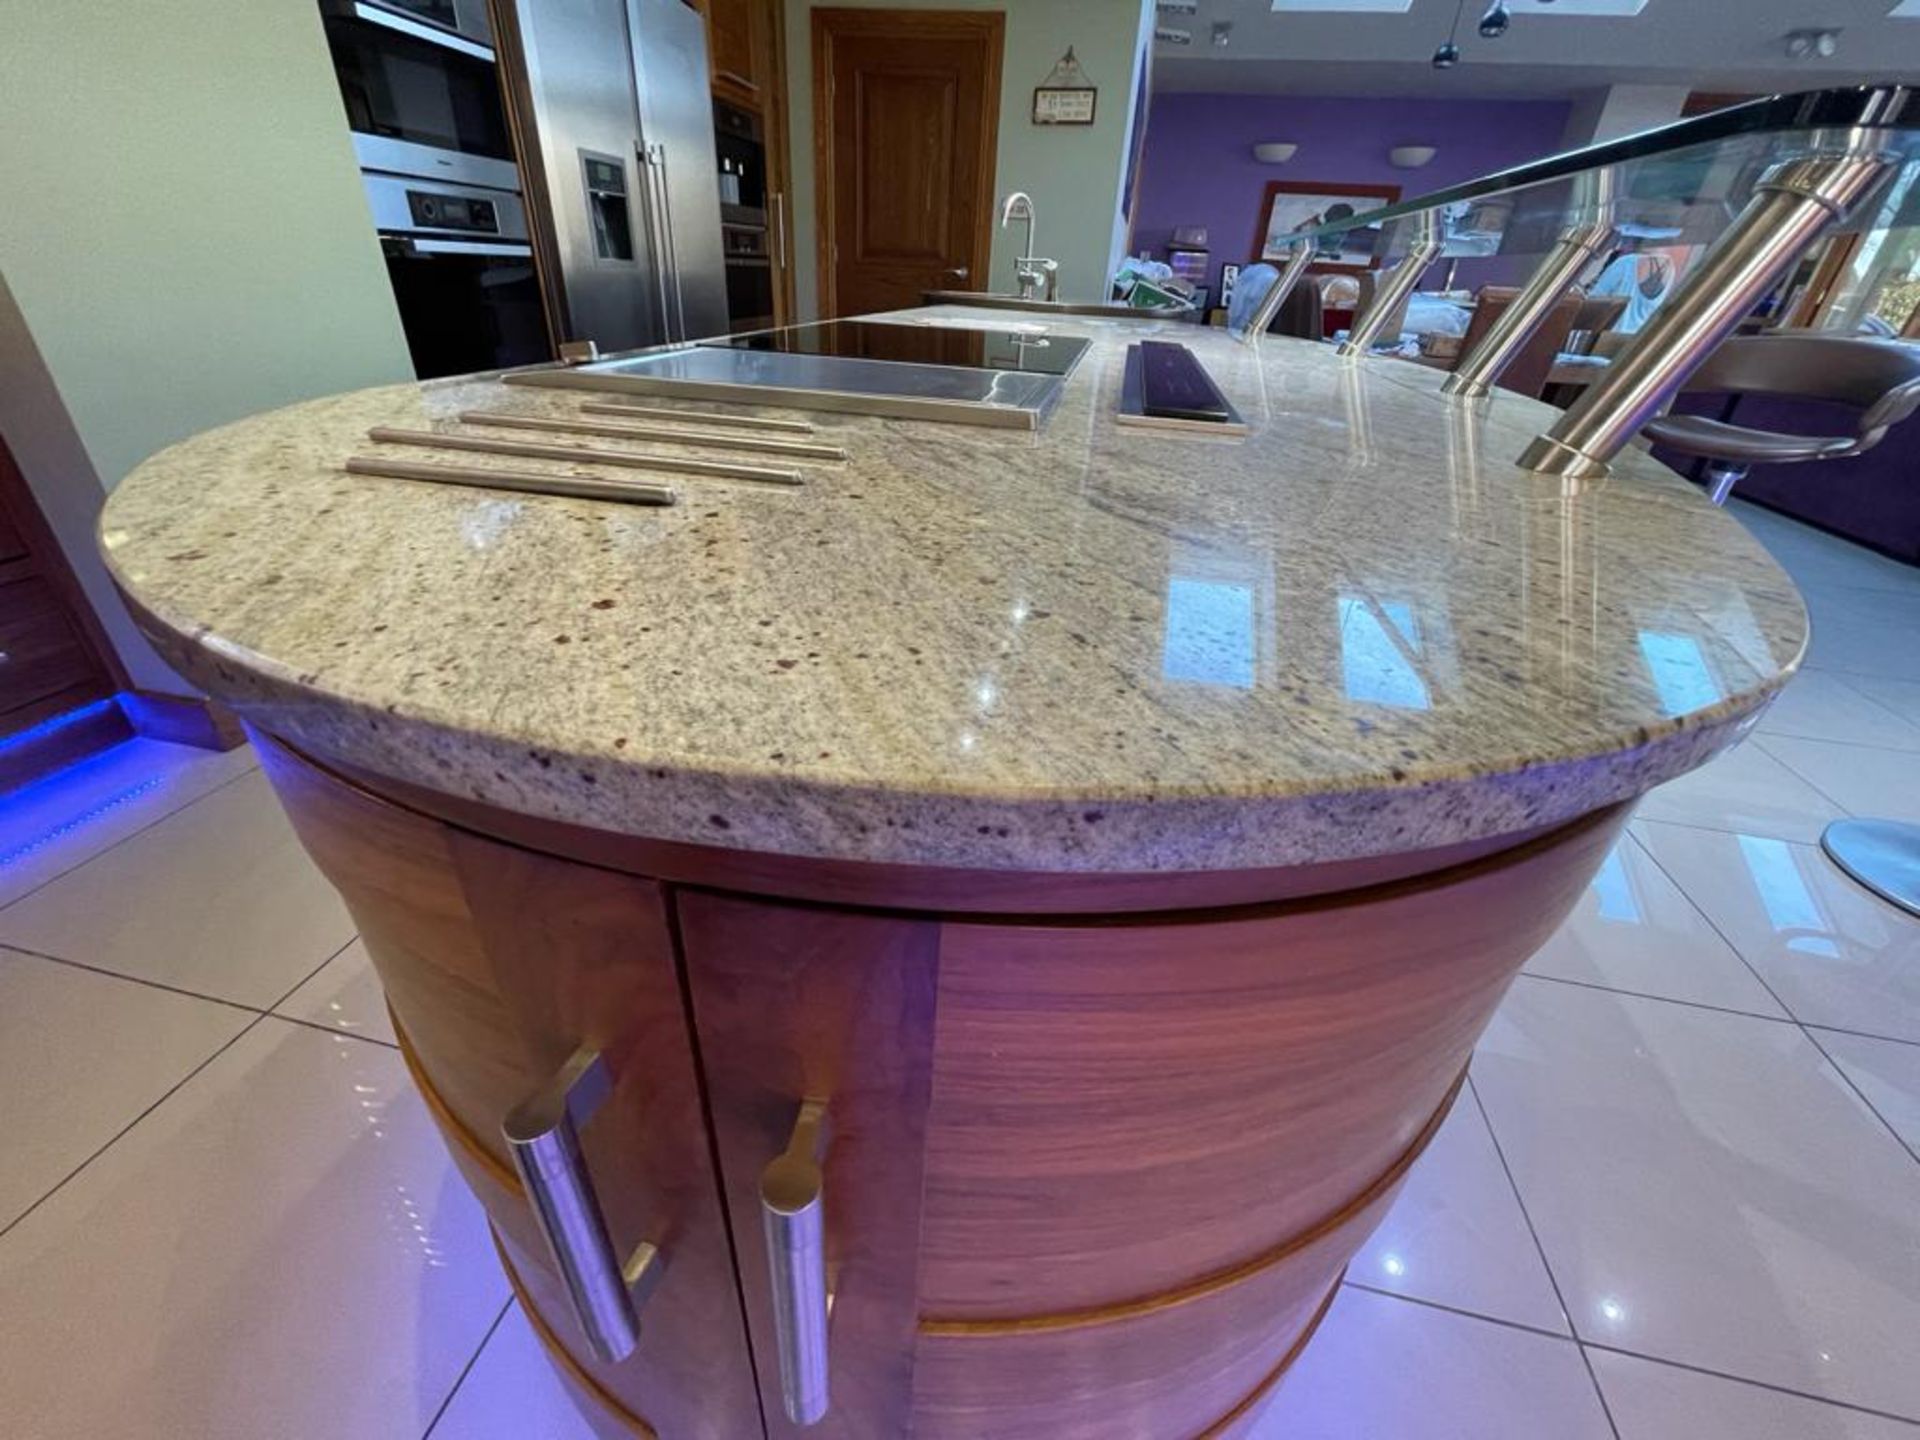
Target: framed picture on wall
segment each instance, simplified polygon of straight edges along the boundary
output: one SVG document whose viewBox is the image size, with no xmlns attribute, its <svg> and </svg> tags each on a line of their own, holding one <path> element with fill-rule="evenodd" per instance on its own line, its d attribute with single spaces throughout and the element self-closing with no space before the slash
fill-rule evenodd
<svg viewBox="0 0 1920 1440">
<path fill-rule="evenodd" d="M 1397 202 L 1402 188 L 1391 184 L 1352 184 L 1329 182 L 1269 181 L 1266 186 L 1262 209 L 1263 225 L 1255 240 L 1255 259 L 1272 263 L 1285 260 L 1287 248 L 1282 237 L 1300 227 L 1334 220 Z M 1314 265 L 1315 270 L 1362 270 L 1372 267 L 1370 239 L 1377 231 L 1357 232 L 1344 246 L 1325 249 Z"/>
</svg>

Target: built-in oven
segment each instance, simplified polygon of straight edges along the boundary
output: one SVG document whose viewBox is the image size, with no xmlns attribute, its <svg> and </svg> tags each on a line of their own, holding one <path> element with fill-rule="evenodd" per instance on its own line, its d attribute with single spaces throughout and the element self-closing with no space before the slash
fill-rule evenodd
<svg viewBox="0 0 1920 1440">
<path fill-rule="evenodd" d="M 769 328 L 775 325 L 774 279 L 766 226 L 740 225 L 722 221 L 722 235 L 729 327 L 732 333 Z"/>
<path fill-rule="evenodd" d="M 424 379 L 549 361 L 552 353 L 521 198 L 515 192 L 366 172 L 363 178 L 416 373 Z"/>
<path fill-rule="evenodd" d="M 484 0 L 322 0 L 322 11 L 337 76 L 361 168 L 388 173 L 429 176 L 510 190 L 520 189 Z"/>
<path fill-rule="evenodd" d="M 769 245 L 767 167 L 762 123 L 758 114 L 715 100 L 714 113 L 729 328 L 733 332 L 769 328 L 775 324 L 774 278 Z"/>
</svg>

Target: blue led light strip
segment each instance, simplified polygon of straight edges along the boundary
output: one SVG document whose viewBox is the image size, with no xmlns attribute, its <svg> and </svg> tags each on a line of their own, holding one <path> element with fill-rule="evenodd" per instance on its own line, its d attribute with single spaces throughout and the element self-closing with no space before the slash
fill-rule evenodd
<svg viewBox="0 0 1920 1440">
<path fill-rule="evenodd" d="M 24 746 L 45 739 L 112 707 L 117 703 L 117 697 L 108 697 L 78 708 L 55 715 L 33 726 L 0 739 L 0 756 Z"/>
<path fill-rule="evenodd" d="M 141 795 L 151 792 L 166 783 L 167 776 L 155 776 L 70 819 L 26 844 L 0 856 L 0 871 L 11 866 L 127 804 Z"/>
</svg>

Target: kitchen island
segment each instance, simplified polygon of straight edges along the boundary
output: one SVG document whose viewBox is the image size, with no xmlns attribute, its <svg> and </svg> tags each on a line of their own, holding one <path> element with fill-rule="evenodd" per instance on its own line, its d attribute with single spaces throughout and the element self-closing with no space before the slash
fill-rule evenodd
<svg viewBox="0 0 1920 1440">
<path fill-rule="evenodd" d="M 489 1218 L 527 1313 L 601 1433 L 726 1440 L 763 1434 L 922 1439 L 1245 1436 L 1458 1092 L 1473 1044 L 1518 969 L 1568 912 L 1642 793 L 1734 745 L 1798 664 L 1807 620 L 1791 583 L 1737 523 L 1638 452 L 1599 482 L 1558 481 L 1510 463 L 1553 412 L 1514 395 L 1451 403 L 1433 373 L 1269 335 L 1251 347 L 1187 324 L 1072 317 L 1047 324 L 1091 344 L 1035 432 L 836 414 L 809 417 L 846 458 L 797 461 L 801 485 L 670 474 L 680 503 L 659 509 L 346 474 L 376 425 L 464 435 L 470 411 L 577 421 L 585 395 L 476 378 L 342 395 L 239 422 L 153 457 L 115 491 L 101 525 L 109 563 L 147 633 L 179 669 L 246 718 L 296 828 L 361 925 L 419 1087 Z M 1126 344 L 1147 334 L 1189 343 L 1252 429 L 1246 439 L 1157 433 L 1115 424 Z M 1005 312 L 934 307 L 890 318 L 1004 327 Z M 594 445 L 710 459 L 712 448 L 602 437 Z M 462 461 L 524 472 L 580 467 L 481 453 Z M 684 411 L 799 420 L 800 411 L 705 404 Z"/>
</svg>

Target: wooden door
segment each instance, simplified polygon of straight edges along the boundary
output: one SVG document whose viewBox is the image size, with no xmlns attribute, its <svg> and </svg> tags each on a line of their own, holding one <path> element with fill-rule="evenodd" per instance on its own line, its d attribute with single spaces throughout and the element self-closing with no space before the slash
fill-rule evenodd
<svg viewBox="0 0 1920 1440">
<path fill-rule="evenodd" d="M 855 315 L 919 304 L 927 289 L 985 289 L 989 259 L 1004 16 L 1000 13 L 816 9 L 813 13 L 816 155 L 821 311 L 824 316 Z"/>
<path fill-rule="evenodd" d="M 255 734 L 263 764 L 305 847 L 347 904 L 382 982 L 410 1070 L 463 1177 L 486 1210 L 511 1279 L 552 1359 L 608 1434 L 658 1434 L 671 1440 L 749 1440 L 762 1432 L 726 1228 L 713 1170 L 662 886 L 652 880 L 571 862 L 481 837 L 385 801 L 315 765 L 269 737 Z M 642 1308 L 639 1348 L 620 1362 L 599 1362 L 587 1347 L 504 1141 L 501 1122 L 583 1045 L 602 1052 L 613 1075 L 612 1094 L 580 1134 L 586 1169 L 621 1255 L 643 1239 L 659 1245 L 665 1270 Z"/>
</svg>

